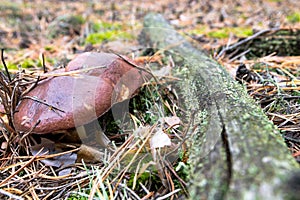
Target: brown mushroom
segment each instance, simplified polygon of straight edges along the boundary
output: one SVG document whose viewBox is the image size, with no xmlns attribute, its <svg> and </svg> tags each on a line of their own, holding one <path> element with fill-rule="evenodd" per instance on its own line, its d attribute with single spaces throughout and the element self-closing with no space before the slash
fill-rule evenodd
<svg viewBox="0 0 300 200">
<path fill-rule="evenodd" d="M 86 124 L 96 119 L 110 109 L 113 104 L 124 100 L 130 98 L 139 87 L 145 82 L 145 77 L 149 78 L 149 74 L 132 63 L 134 62 L 113 54 L 105 53 L 87 52 L 79 55 L 67 65 L 64 72 L 75 72 L 62 76 L 54 76 L 55 72 L 51 72 L 53 76 L 42 81 L 31 91 L 23 97 L 16 109 L 17 111 L 14 115 L 14 125 L 17 130 L 22 131 L 28 131 L 34 127 L 32 132 L 40 134 L 73 128 Z"/>
</svg>

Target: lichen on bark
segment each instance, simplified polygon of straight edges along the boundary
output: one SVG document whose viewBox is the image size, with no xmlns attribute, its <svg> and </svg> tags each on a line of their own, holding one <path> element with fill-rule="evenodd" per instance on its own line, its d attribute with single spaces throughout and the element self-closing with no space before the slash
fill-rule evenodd
<svg viewBox="0 0 300 200">
<path fill-rule="evenodd" d="M 297 165 L 285 146 L 284 142 L 275 126 L 268 119 L 259 107 L 247 94 L 244 88 L 232 79 L 224 69 L 215 61 L 210 58 L 201 51 L 195 48 L 173 29 L 161 15 L 149 14 L 145 18 L 141 41 L 149 46 L 154 46 L 162 51 L 167 51 L 175 57 L 179 55 L 184 59 L 177 74 L 180 79 L 177 85 L 180 89 L 180 94 L 188 116 L 194 116 L 187 119 L 187 121 L 191 120 L 194 127 L 189 134 L 190 150 L 190 178 L 189 185 L 190 199 L 243 199 L 247 198 L 260 199 L 273 197 L 284 198 L 284 191 L 281 187 L 284 183 L 283 177 L 293 170 L 297 169 Z"/>
</svg>

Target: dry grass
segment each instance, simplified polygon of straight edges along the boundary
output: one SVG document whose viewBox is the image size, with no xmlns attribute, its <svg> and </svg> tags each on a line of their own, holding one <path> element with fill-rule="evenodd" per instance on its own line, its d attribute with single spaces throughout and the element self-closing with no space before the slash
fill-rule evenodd
<svg viewBox="0 0 300 200">
<path fill-rule="evenodd" d="M 1 119 L 0 141 L 1 145 L 1 171 L 0 194 L 1 198 L 25 199 L 122 199 L 148 199 L 152 198 L 165 199 L 176 199 L 183 195 L 187 195 L 185 179 L 187 175 L 183 171 L 187 169 L 185 146 L 186 127 L 180 121 L 173 124 L 167 121 L 170 117 L 178 120 L 177 114 L 180 110 L 176 98 L 170 96 L 170 90 L 165 87 L 169 81 L 165 78 L 160 77 L 153 83 L 148 83 L 143 90 L 143 95 L 137 96 L 134 100 L 138 106 L 130 116 L 131 120 L 123 127 L 126 134 L 114 135 L 115 142 L 106 149 L 95 149 L 92 144 L 77 144 L 55 141 L 55 145 L 59 144 L 64 151 L 50 154 L 42 148 L 37 152 L 33 154 L 32 146 L 38 143 L 40 135 L 31 134 L 31 131 L 22 134 L 13 128 L 13 114 L 20 98 L 36 85 L 42 76 L 39 76 L 19 70 L 16 74 L 8 76 L 1 72 L 1 100 L 5 109 Z M 61 157 L 76 154 L 85 148 L 85 152 L 92 152 L 93 156 L 92 160 L 86 161 L 82 159 L 73 164 L 61 167 L 48 166 L 44 161 L 54 161 Z M 166 135 L 171 141 L 170 147 L 161 141 Z M 67 169 L 71 169 L 70 173 L 59 175 L 61 171 Z M 161 145 L 161 148 L 153 148 L 153 145 Z M 142 101 L 145 105 L 138 105 Z M 162 135 L 157 136 L 158 132 Z"/>
<path fill-rule="evenodd" d="M 299 133 L 300 129 L 299 125 L 300 115 L 300 72 L 299 68 L 300 64 L 300 56 L 294 56 L 280 57 L 271 55 L 255 60 L 247 60 L 242 62 L 246 65 L 253 77 L 252 80 L 244 81 L 244 83 L 247 88 L 249 95 L 253 97 L 261 106 L 271 121 L 281 130 L 283 138 L 284 138 L 292 154 L 299 163 L 300 161 L 300 135 Z M 238 66 L 239 66 L 241 62 L 225 63 L 229 61 L 225 58 L 223 62 L 229 71 L 236 71 Z"/>
</svg>

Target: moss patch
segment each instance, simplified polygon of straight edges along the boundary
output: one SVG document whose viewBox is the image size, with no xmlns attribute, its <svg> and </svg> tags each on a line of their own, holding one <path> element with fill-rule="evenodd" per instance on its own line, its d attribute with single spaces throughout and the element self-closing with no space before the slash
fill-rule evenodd
<svg viewBox="0 0 300 200">
<path fill-rule="evenodd" d="M 287 20 L 291 23 L 296 23 L 300 22 L 300 12 L 295 12 L 287 16 Z"/>
<path fill-rule="evenodd" d="M 101 22 L 99 23 L 93 23 L 91 29 L 92 29 L 92 33 L 87 36 L 85 40 L 85 43 L 88 44 L 99 44 L 105 41 L 110 41 L 118 39 L 134 39 L 134 36 L 128 32 L 127 31 L 127 27 L 118 23 L 111 23 L 105 22 Z"/>
<path fill-rule="evenodd" d="M 223 38 L 227 38 L 231 35 L 229 34 L 231 33 L 238 37 L 247 37 L 252 35 L 253 33 L 252 29 L 251 28 L 235 27 L 233 28 L 224 28 L 214 31 L 210 31 L 207 35 L 212 38 L 217 38 L 221 39 Z"/>
<path fill-rule="evenodd" d="M 227 38 L 230 36 L 230 32 L 231 33 L 238 37 L 247 37 L 252 35 L 253 33 L 252 29 L 249 27 L 226 27 L 216 30 L 206 30 L 208 29 L 204 26 L 200 27 L 200 28 L 190 31 L 191 34 L 196 34 L 198 35 L 203 34 L 207 36 L 207 37 L 214 38 L 222 39 Z"/>
<path fill-rule="evenodd" d="M 110 31 L 106 31 L 97 33 L 93 33 L 87 36 L 87 38 L 85 40 L 86 43 L 93 44 L 99 44 L 105 41 L 110 41 L 118 39 L 116 38 L 125 39 L 133 39 L 134 37 L 130 34 L 126 32 L 116 30 L 112 30 Z"/>
<path fill-rule="evenodd" d="M 101 31 L 116 30 L 120 30 L 122 29 L 122 25 L 120 23 L 116 23 L 115 21 L 115 23 L 101 22 L 95 22 L 97 23 L 93 23 L 92 26 L 92 30 L 95 32 Z"/>
</svg>

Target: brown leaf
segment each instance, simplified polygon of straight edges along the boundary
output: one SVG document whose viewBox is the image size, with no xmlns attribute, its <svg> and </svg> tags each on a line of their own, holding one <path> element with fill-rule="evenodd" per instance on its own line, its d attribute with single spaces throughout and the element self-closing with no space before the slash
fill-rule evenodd
<svg viewBox="0 0 300 200">
<path fill-rule="evenodd" d="M 46 166 L 50 166 L 60 168 L 58 167 L 63 168 L 71 165 L 74 164 L 77 158 L 77 154 L 75 153 L 68 153 L 58 156 L 54 157 L 50 159 L 45 159 L 41 160 Z M 41 143 L 36 145 L 31 146 L 30 149 L 33 156 L 36 155 L 43 147 L 43 150 L 39 153 L 42 154 L 48 155 L 55 154 L 62 152 L 62 149 L 60 149 L 56 147 L 54 142 L 50 140 L 45 138 L 41 138 Z M 71 169 L 72 168 L 68 168 L 64 169 L 59 172 L 59 176 L 62 176 L 70 173 Z"/>
<path fill-rule="evenodd" d="M 83 160 L 86 162 L 97 162 L 102 161 L 103 157 L 104 157 L 104 153 L 100 151 L 100 150 L 93 147 L 82 144 L 80 147 L 80 149 L 77 154 L 78 154 L 78 158 L 77 161 L 80 162 Z"/>
</svg>

